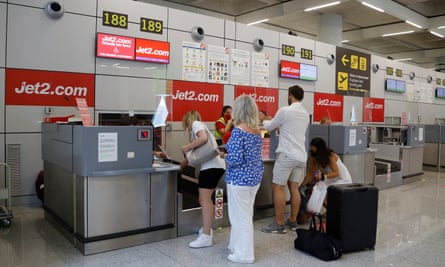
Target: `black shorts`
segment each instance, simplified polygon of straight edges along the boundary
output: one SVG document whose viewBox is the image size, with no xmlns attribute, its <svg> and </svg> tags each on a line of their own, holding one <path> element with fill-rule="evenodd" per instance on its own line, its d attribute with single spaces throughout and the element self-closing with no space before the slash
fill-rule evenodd
<svg viewBox="0 0 445 267">
<path fill-rule="evenodd" d="M 200 171 L 199 176 L 199 188 L 211 189 L 215 189 L 217 186 L 218 182 L 223 175 L 225 171 L 223 168 L 211 168 L 204 170 Z"/>
</svg>

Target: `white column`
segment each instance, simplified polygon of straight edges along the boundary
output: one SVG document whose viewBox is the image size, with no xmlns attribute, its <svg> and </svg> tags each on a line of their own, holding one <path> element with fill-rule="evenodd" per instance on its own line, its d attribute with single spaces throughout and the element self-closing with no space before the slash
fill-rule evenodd
<svg viewBox="0 0 445 267">
<path fill-rule="evenodd" d="M 331 44 L 338 46 L 342 46 L 342 16 L 337 14 L 333 14 L 327 13 L 329 14 L 321 14 L 319 22 L 319 30 L 318 39 L 319 41 Z"/>
</svg>

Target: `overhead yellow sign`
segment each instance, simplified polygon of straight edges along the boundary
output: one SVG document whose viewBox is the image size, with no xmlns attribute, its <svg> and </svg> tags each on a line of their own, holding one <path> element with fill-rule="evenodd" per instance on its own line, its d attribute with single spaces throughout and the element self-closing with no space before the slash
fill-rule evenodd
<svg viewBox="0 0 445 267">
<path fill-rule="evenodd" d="M 336 65 L 336 89 L 337 93 L 346 95 L 365 96 L 369 96 L 370 86 L 370 55 L 365 53 L 360 52 L 340 47 L 336 47 L 336 58 L 338 58 Z"/>
</svg>

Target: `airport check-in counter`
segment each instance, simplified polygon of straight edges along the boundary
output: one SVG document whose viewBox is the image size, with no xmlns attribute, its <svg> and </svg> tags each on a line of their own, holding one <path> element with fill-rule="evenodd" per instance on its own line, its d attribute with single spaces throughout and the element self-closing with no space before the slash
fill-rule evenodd
<svg viewBox="0 0 445 267">
<path fill-rule="evenodd" d="M 150 126 L 100 126 L 84 127 L 80 125 L 56 124 L 43 123 L 42 128 L 42 157 L 44 162 L 45 184 L 45 217 L 85 255 L 176 237 L 177 233 L 176 202 L 177 177 L 178 165 L 152 162 L 152 139 L 153 131 Z"/>
<path fill-rule="evenodd" d="M 433 124 L 435 125 L 425 125 L 425 138 L 424 151 L 423 164 L 426 166 L 435 166 L 439 171 L 441 167 L 445 167 L 445 125 Z"/>
<path fill-rule="evenodd" d="M 376 150 L 376 167 L 379 172 L 376 176 L 376 186 L 380 189 L 391 187 L 419 180 L 423 174 L 423 147 L 425 139 L 425 125 L 406 125 L 402 126 L 386 125 L 373 126 L 372 140 L 370 147 Z M 387 166 L 385 170 L 382 169 L 385 164 Z"/>
<path fill-rule="evenodd" d="M 372 184 L 375 176 L 374 165 L 374 150 L 370 149 L 367 149 L 368 131 L 367 126 L 355 125 L 329 125 L 311 124 L 309 132 L 309 142 L 314 138 L 318 137 L 323 139 L 331 149 L 333 149 L 341 158 L 350 173 L 354 183 L 361 183 Z"/>
</svg>

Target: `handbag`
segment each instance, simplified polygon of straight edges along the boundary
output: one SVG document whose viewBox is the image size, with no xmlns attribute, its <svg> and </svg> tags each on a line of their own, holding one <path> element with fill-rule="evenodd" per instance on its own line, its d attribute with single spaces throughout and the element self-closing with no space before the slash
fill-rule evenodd
<svg viewBox="0 0 445 267">
<path fill-rule="evenodd" d="M 307 203 L 307 211 L 318 214 L 321 210 L 325 197 L 326 197 L 327 189 L 326 183 L 324 181 L 320 181 L 315 184 L 313 188 L 312 193 Z"/>
<path fill-rule="evenodd" d="M 343 250 L 343 246 L 342 242 L 334 237 L 327 235 L 323 227 L 323 221 L 322 216 L 318 214 L 319 215 L 313 215 L 309 229 L 302 229 L 300 228 L 296 230 L 297 234 L 297 237 L 294 241 L 294 248 L 300 250 L 320 259 L 326 261 L 334 260 L 340 258 L 342 255 Z M 316 218 L 320 219 L 319 220 L 319 225 L 317 229 L 316 222 Z"/>
<path fill-rule="evenodd" d="M 205 162 L 206 162 L 220 154 L 219 153 L 218 146 L 215 138 L 210 132 L 208 129 L 206 129 L 208 137 L 207 142 L 200 146 L 192 149 L 186 152 L 186 157 L 188 161 L 191 165 L 198 166 Z"/>
</svg>

